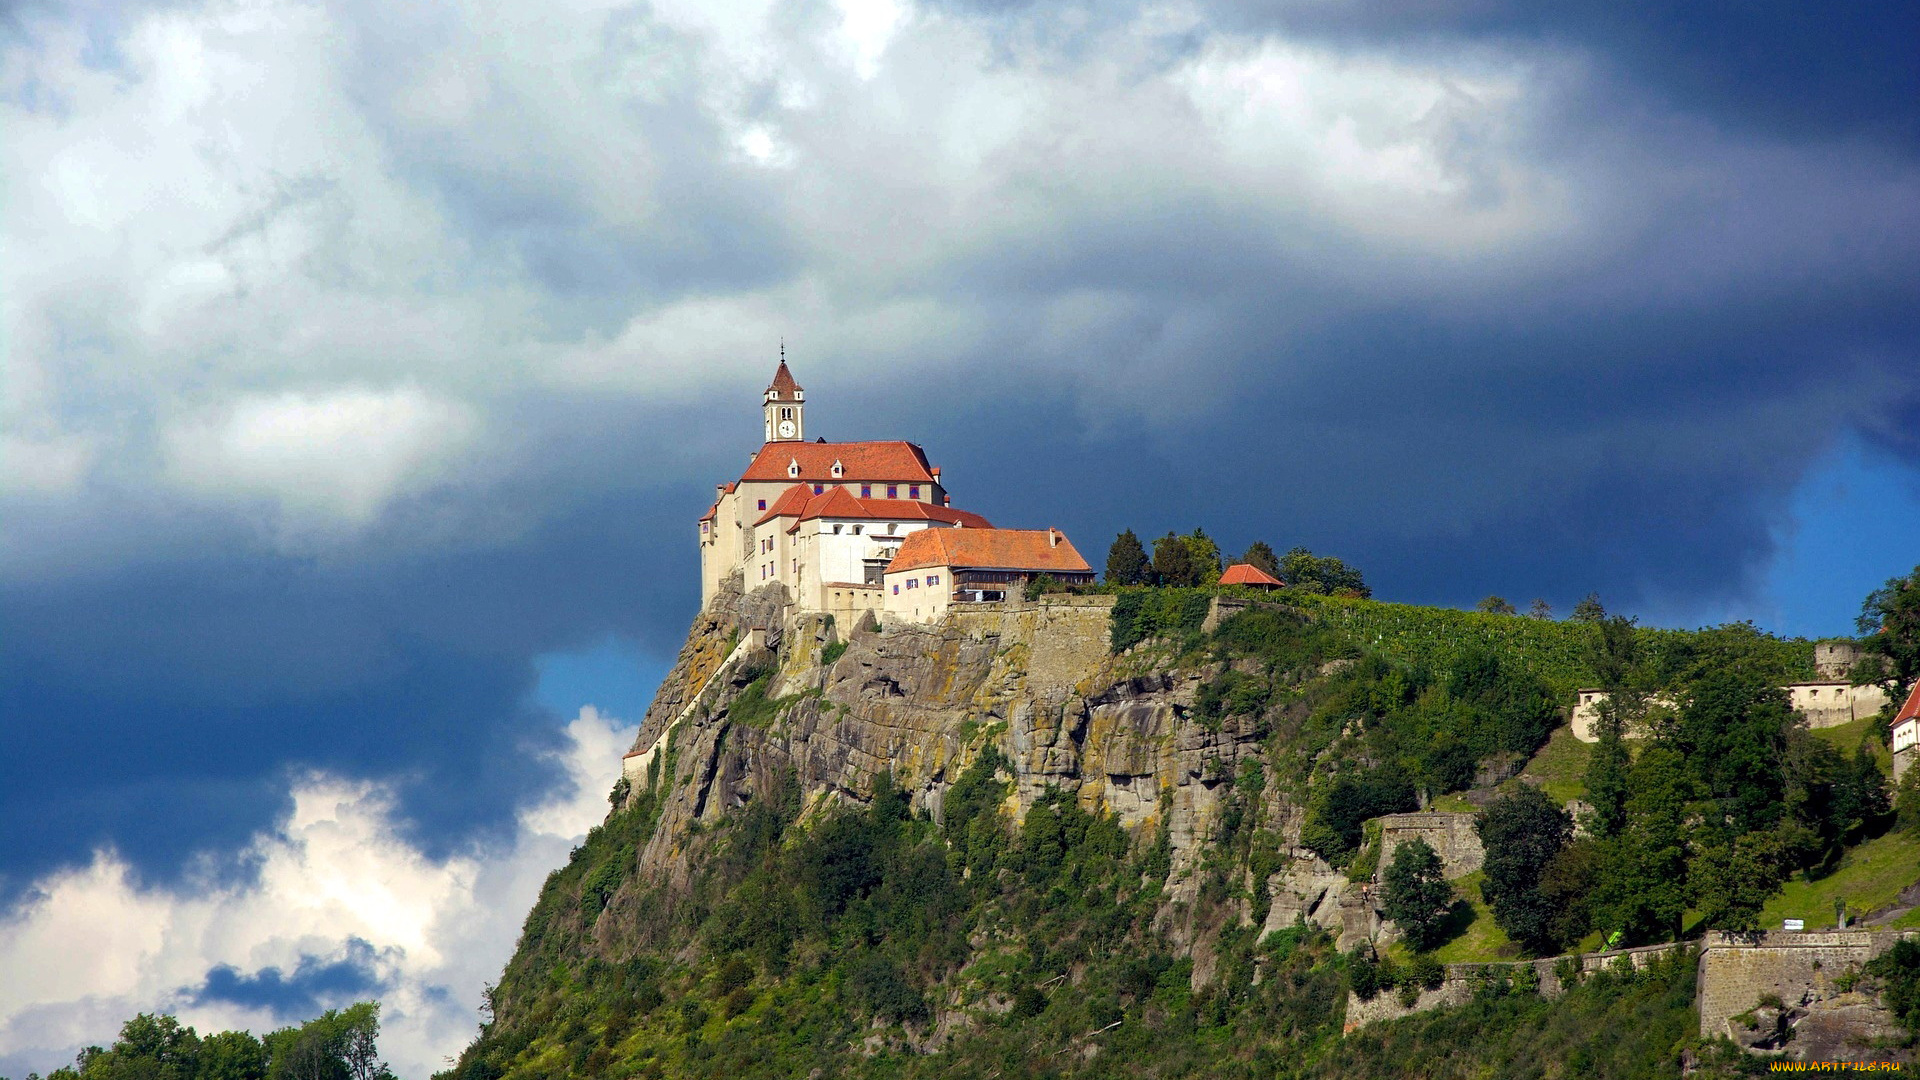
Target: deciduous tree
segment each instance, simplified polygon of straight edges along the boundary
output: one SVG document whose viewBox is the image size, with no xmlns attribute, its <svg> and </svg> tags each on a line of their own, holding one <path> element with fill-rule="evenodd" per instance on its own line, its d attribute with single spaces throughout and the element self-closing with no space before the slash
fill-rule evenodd
<svg viewBox="0 0 1920 1080">
<path fill-rule="evenodd" d="M 1424 839 L 1416 837 L 1398 845 L 1383 877 L 1384 895 L 1383 912 L 1399 926 L 1414 949 L 1423 952 L 1437 944 L 1452 900 L 1452 888 L 1444 879 L 1441 859 Z"/>
<path fill-rule="evenodd" d="M 1543 953 L 1554 950 L 1553 908 L 1540 888 L 1545 870 L 1570 839 L 1572 825 L 1568 816 L 1541 789 L 1524 784 L 1515 792 L 1494 801 L 1475 825 L 1485 851 L 1483 894 L 1503 932 L 1532 952 Z"/>
</svg>

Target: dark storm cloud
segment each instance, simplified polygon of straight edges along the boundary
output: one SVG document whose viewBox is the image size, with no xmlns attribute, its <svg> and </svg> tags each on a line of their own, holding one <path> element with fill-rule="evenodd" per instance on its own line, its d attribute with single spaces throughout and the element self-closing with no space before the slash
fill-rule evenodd
<svg viewBox="0 0 1920 1080">
<path fill-rule="evenodd" d="M 289 768 L 392 780 L 419 847 L 436 857 L 470 838 L 509 826 L 517 808 L 553 787 L 557 767 L 537 752 L 555 746 L 565 720 L 529 704 L 535 654 L 584 644 L 612 630 L 666 655 L 674 649 L 696 593 L 692 552 L 681 547 L 682 506 L 701 497 L 692 485 L 645 491 L 615 487 L 560 512 L 515 544 L 399 558 L 320 559 L 251 553 L 244 542 L 123 567 L 88 579 L 6 583 L 0 601 L 13 632 L 0 656 L 0 707 L 15 751 L 0 761 L 0 832 L 10 838 L 0 881 L 12 893 L 39 872 L 110 844 L 139 870 L 163 880 L 183 871 L 206 872 L 187 857 L 204 850 L 234 850 L 286 811 Z"/>
<path fill-rule="evenodd" d="M 386 986 L 376 969 L 377 952 L 370 943 L 357 938 L 348 940 L 344 958 L 302 956 L 291 973 L 276 967 L 266 967 L 248 975 L 227 964 L 210 969 L 203 984 L 185 995 L 193 1005 L 230 1004 L 250 1009 L 264 1009 L 278 1016 L 304 1021 L 328 1007 L 377 996 Z"/>
<path fill-rule="evenodd" d="M 584 56 L 463 26 L 440 9 L 340 9 L 356 121 L 375 133 L 380 166 L 445 221 L 451 270 L 396 272 L 419 294 L 374 310 L 381 326 L 450 291 L 492 315 L 530 310 L 528 322 L 427 328 L 340 370 L 274 354 L 290 386 L 409 377 L 487 410 L 500 459 L 486 480 L 395 503 L 361 533 L 307 550 L 234 525 L 149 528 L 135 496 L 98 514 L 108 566 L 7 579 L 0 693 L 15 751 L 0 766 L 1 875 L 10 887 L 109 842 L 150 875 L 171 873 L 198 849 L 232 850 L 285 809 L 289 768 L 394 779 L 419 840 L 437 852 L 501 826 L 554 777 L 533 751 L 554 743 L 561 719 L 527 705 L 535 655 L 621 635 L 662 658 L 675 650 L 697 599 L 690 523 L 756 440 L 758 378 L 688 370 L 706 323 L 669 348 L 612 355 L 610 382 L 558 391 L 539 381 L 574 345 L 683 300 L 768 294 L 764 358 L 789 328 L 815 434 L 918 439 L 946 469 L 958 503 L 1006 525 L 1062 524 L 1097 565 L 1114 530 L 1205 527 L 1236 551 L 1255 538 L 1342 554 L 1391 599 L 1464 604 L 1490 591 L 1565 603 L 1594 588 L 1619 605 L 1738 597 L 1765 556 L 1778 501 L 1833 438 L 1855 429 L 1920 458 L 1914 281 L 1920 265 L 1910 41 L 1898 11 L 1817 19 L 1798 10 L 1487 5 L 1222 5 L 1212 26 L 1175 26 L 1080 85 L 1140 10 L 1122 4 L 1078 21 L 1044 5 L 988 4 L 978 17 L 1012 26 L 986 74 L 1017 68 L 1029 81 L 974 92 L 1030 96 L 1031 129 L 976 147 L 909 86 L 825 76 L 811 44 L 762 71 L 633 11 L 583 21 Z M 1568 47 L 1591 63 L 1512 88 L 1515 117 L 1392 117 L 1366 128 L 1360 151 L 1425 123 L 1457 196 L 1425 202 L 1417 184 L 1364 201 L 1365 168 L 1300 184 L 1210 158 L 1233 134 L 1200 129 L 1191 99 L 1120 98 L 1234 33 L 1277 30 L 1313 43 L 1425 61 L 1452 51 L 1517 52 L 1520 70 Z M 792 167 L 742 165 L 739 127 L 787 123 Z M 890 301 L 961 313 L 952 334 L 857 321 Z M 1474 223 L 1545 188 L 1539 235 Z M 250 345 L 178 344 L 192 377 Z M 1305 137 L 1245 153 L 1304 168 L 1321 144 Z M 1362 97 L 1379 74 L 1330 65 L 1342 92 Z M 353 198 L 355 175 L 328 156 L 330 198 Z M 447 542 L 421 542 L 402 527 L 445 515 Z M 244 368 L 232 383 L 250 391 L 279 373 Z M 1281 129 L 1300 111 L 1291 99 L 1261 115 Z M 807 82 L 808 106 L 780 105 L 787 83 Z M 1329 127 L 1368 109 L 1336 96 Z"/>
</svg>

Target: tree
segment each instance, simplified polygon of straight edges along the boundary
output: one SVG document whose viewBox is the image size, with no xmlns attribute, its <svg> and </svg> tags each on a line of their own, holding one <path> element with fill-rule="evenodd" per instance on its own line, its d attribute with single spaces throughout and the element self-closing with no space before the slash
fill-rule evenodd
<svg viewBox="0 0 1920 1080">
<path fill-rule="evenodd" d="M 1316 556 L 1304 547 L 1294 547 L 1280 560 L 1281 576 L 1289 585 L 1324 594 L 1354 595 L 1363 598 L 1371 596 L 1371 590 L 1367 587 L 1359 570 L 1332 556 Z"/>
<path fill-rule="evenodd" d="M 1636 620 L 1627 617 L 1602 615 L 1599 619 L 1581 620 L 1590 623 L 1587 647 L 1589 664 L 1597 677 L 1599 686 L 1610 692 L 1616 692 L 1626 685 L 1634 669 L 1637 653 Z M 1575 619 L 1581 618 L 1576 610 Z"/>
<path fill-rule="evenodd" d="M 1543 598 L 1537 597 L 1531 602 L 1528 613 L 1529 617 L 1544 620 L 1552 619 L 1553 610 L 1550 604 Z"/>
<path fill-rule="evenodd" d="M 1138 537 L 1129 529 L 1119 534 L 1111 545 L 1106 564 L 1105 582 L 1111 585 L 1139 585 L 1148 582 L 1149 566 L 1147 555 Z"/>
<path fill-rule="evenodd" d="M 1759 929 L 1758 915 L 1784 877 L 1771 834 L 1750 833 L 1729 838 L 1718 837 L 1702 846 L 1689 867 L 1689 886 L 1703 925 L 1713 929 L 1742 932 Z"/>
<path fill-rule="evenodd" d="M 1504 598 L 1497 595 L 1488 595 L 1475 606 L 1477 610 L 1484 613 L 1503 615 L 1513 615 L 1517 613 L 1513 605 Z"/>
<path fill-rule="evenodd" d="M 1384 914 L 1401 928 L 1409 944 L 1417 951 L 1424 951 L 1438 944 L 1452 900 L 1452 888 L 1444 879 L 1442 863 L 1438 855 L 1424 839 L 1416 837 L 1397 846 L 1384 875 Z"/>
<path fill-rule="evenodd" d="M 1692 816 L 1693 781 L 1685 757 L 1671 746 L 1658 741 L 1642 751 L 1629 776 L 1630 793 L 1625 806 L 1626 826 L 1618 836 L 1603 845 L 1602 869 L 1596 880 L 1592 902 L 1595 918 L 1603 932 L 1621 932 L 1630 942 L 1665 941 L 1677 935 L 1687 904 L 1688 821 Z"/>
<path fill-rule="evenodd" d="M 1841 842 L 1853 842 L 1883 826 L 1891 810 L 1886 778 L 1870 750 L 1863 744 L 1857 748 L 1852 760 L 1838 771 L 1832 790 L 1832 819 L 1834 837 Z"/>
<path fill-rule="evenodd" d="M 1220 551 L 1217 544 L 1200 528 L 1196 528 L 1193 532 L 1181 538 L 1188 548 L 1199 577 L 1197 584 L 1206 585 L 1216 583 L 1222 569 Z"/>
<path fill-rule="evenodd" d="M 1593 817 L 1588 830 L 1601 840 L 1616 836 L 1625 825 L 1631 761 L 1624 739 L 1625 720 L 1621 714 L 1621 703 L 1611 695 L 1599 705 L 1598 738 L 1591 755 L 1585 777 L 1589 803 L 1593 808 Z"/>
<path fill-rule="evenodd" d="M 1590 592 L 1577 603 L 1571 616 L 1574 621 L 1585 623 L 1599 623 L 1608 616 L 1597 592 Z"/>
<path fill-rule="evenodd" d="M 1482 891 L 1497 924 L 1509 937 L 1536 954 L 1551 952 L 1558 943 L 1554 940 L 1554 911 L 1540 888 L 1546 868 L 1566 845 L 1573 829 L 1569 817 L 1541 789 L 1524 784 L 1516 792 L 1495 800 L 1475 824 L 1485 852 Z"/>
<path fill-rule="evenodd" d="M 1920 834 L 1920 768 L 1908 768 L 1895 792 L 1892 801 L 1892 810 L 1895 815 L 1897 827 L 1907 832 Z"/>
<path fill-rule="evenodd" d="M 1182 537 L 1170 532 L 1155 542 L 1152 567 L 1157 584 L 1175 587 L 1191 587 L 1201 584 L 1202 569 L 1195 561 L 1192 549 Z"/>
<path fill-rule="evenodd" d="M 344 1009 L 328 1011 L 297 1028 L 288 1028 L 270 1033 L 264 1040 L 271 1056 L 268 1080 L 392 1080 L 391 1070 L 377 1057 L 376 1042 L 379 1030 L 379 1003 L 362 1001 Z"/>
<path fill-rule="evenodd" d="M 1909 574 L 1889 579 L 1865 598 L 1857 624 L 1863 648 L 1870 655 L 1855 676 L 1855 682 L 1877 682 L 1888 692 L 1889 704 L 1883 711 L 1883 719 L 1889 721 L 1920 674 L 1920 565 Z"/>
<path fill-rule="evenodd" d="M 1242 557 L 1241 561 L 1272 576 L 1281 577 L 1281 567 L 1279 558 L 1270 546 L 1263 541 L 1256 541 L 1251 544 Z"/>
</svg>

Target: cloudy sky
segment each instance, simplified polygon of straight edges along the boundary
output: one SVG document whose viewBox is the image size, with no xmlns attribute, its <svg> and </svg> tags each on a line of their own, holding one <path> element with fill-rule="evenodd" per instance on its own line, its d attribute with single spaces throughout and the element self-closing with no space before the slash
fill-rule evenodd
<svg viewBox="0 0 1920 1080">
<path fill-rule="evenodd" d="M 601 813 L 620 750 L 697 604 L 692 521 L 759 438 L 758 396 L 784 337 L 818 434 L 922 441 L 965 506 L 1007 525 L 1063 525 L 1097 561 L 1114 531 L 1205 527 L 1235 551 L 1255 538 L 1343 555 L 1388 599 L 1465 605 L 1489 593 L 1568 606 L 1588 590 L 1647 621 L 1684 626 L 1744 617 L 1792 634 L 1846 633 L 1864 592 L 1920 556 L 1920 33 L 1913 6 L 1375 0 L 1064 4 L 805 0 L 796 3 L 206 0 L 18 2 L 0 8 L 0 730 L 0 1075 L 54 1067 L 137 1009 L 171 1007 L 201 1026 L 270 1026 L 373 993 L 387 1001 L 387 1053 L 415 1080 L 460 1047 L 542 875 Z"/>
</svg>

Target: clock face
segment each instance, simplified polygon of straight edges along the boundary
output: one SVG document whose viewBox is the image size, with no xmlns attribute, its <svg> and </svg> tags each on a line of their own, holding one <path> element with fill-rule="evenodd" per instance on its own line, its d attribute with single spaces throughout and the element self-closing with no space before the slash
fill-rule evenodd
<svg viewBox="0 0 1920 1080">
<path fill-rule="evenodd" d="M 796 430 L 795 423 L 791 420 L 784 420 L 779 423 L 778 428 L 779 433 L 782 438 L 792 438 Z"/>
</svg>

